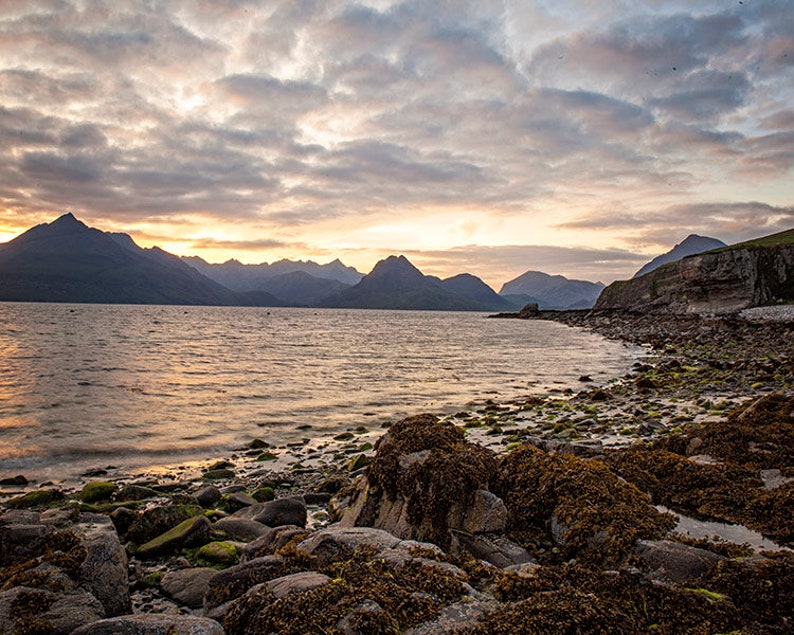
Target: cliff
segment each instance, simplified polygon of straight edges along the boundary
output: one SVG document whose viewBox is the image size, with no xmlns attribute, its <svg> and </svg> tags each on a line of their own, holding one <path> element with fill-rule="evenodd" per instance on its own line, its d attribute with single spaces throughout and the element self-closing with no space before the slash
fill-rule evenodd
<svg viewBox="0 0 794 635">
<path fill-rule="evenodd" d="M 778 234 L 688 257 L 677 262 L 666 265 L 640 277 L 614 283 L 605 288 L 593 309 L 619 309 L 645 312 L 694 313 L 727 313 L 751 307 L 794 301 L 794 229 Z"/>
</svg>

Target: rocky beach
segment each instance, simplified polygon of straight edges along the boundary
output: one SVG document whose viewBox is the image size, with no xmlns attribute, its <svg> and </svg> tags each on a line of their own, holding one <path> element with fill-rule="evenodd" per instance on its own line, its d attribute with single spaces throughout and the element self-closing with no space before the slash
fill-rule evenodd
<svg viewBox="0 0 794 635">
<path fill-rule="evenodd" d="M 242 445 L 236 453 L 204 463 L 129 475 L 104 465 L 84 474 L 81 483 L 42 483 L 35 474 L 0 474 L 0 634 L 148 634 L 371 633 L 703 633 L 784 634 L 794 630 L 794 410 L 794 317 L 786 306 L 715 317 L 629 314 L 617 311 L 538 312 L 532 319 L 550 319 L 648 348 L 629 373 L 602 384 L 583 373 L 578 390 L 559 390 L 505 402 L 487 396 L 464 406 L 454 416 L 422 413 L 377 429 L 352 420 L 348 431 L 327 439 L 301 440 L 275 447 L 264 437 Z"/>
</svg>

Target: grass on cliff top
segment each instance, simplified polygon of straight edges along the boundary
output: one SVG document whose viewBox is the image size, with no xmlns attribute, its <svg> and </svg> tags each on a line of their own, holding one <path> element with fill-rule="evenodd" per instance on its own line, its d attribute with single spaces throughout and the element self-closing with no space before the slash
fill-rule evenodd
<svg viewBox="0 0 794 635">
<path fill-rule="evenodd" d="M 794 229 L 790 229 L 774 234 L 754 239 L 744 242 L 712 250 L 707 253 L 721 253 L 736 249 L 752 249 L 767 248 L 785 245 L 794 245 Z"/>
</svg>

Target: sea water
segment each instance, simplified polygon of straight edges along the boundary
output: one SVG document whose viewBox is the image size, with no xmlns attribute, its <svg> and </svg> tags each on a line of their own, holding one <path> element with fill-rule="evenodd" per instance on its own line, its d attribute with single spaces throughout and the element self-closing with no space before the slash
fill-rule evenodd
<svg viewBox="0 0 794 635">
<path fill-rule="evenodd" d="M 218 456 L 256 437 L 277 445 L 309 437 L 323 437 L 363 425 L 373 430 L 402 417 L 425 412 L 450 413 L 465 409 L 472 400 L 488 398 L 503 401 L 554 388 L 578 387 L 581 374 L 588 374 L 598 383 L 625 372 L 640 351 L 582 330 L 547 321 L 493 320 L 480 313 L 261 308 L 0 303 L 0 477 L 21 473 L 58 477 L 89 465 L 146 466 Z"/>
</svg>

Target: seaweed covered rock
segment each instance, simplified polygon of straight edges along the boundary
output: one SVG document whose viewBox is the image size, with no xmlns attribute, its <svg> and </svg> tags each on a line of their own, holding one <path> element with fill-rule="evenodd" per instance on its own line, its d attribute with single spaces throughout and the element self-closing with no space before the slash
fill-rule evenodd
<svg viewBox="0 0 794 635">
<path fill-rule="evenodd" d="M 294 575 L 257 586 L 232 603 L 223 622 L 228 635 L 261 635 L 272 632 L 285 635 L 306 633 L 310 624 L 313 632 L 342 633 L 401 633 L 413 626 L 436 618 L 444 607 L 456 602 L 468 594 L 470 588 L 455 571 L 427 564 L 420 557 L 392 564 L 388 558 L 375 557 L 372 549 L 349 551 L 344 559 L 330 558 L 318 571 Z"/>
<path fill-rule="evenodd" d="M 175 499 L 171 504 L 153 507 L 137 514 L 136 518 L 130 523 L 124 537 L 135 544 L 143 544 L 170 530 L 186 520 L 204 514 L 203 508 L 198 505 L 194 498 L 183 501 Z"/>
<path fill-rule="evenodd" d="M 383 529 L 400 538 L 433 542 L 446 549 L 457 543 L 449 529 L 458 529 L 473 533 L 504 530 L 507 516 L 504 504 L 489 491 L 496 474 L 496 458 L 490 450 L 465 441 L 463 431 L 450 423 L 443 423 L 430 414 L 405 419 L 393 425 L 376 446 L 376 454 L 364 477 L 358 479 L 354 490 L 342 504 L 344 511 L 340 524 L 347 526 L 369 526 Z"/>
<path fill-rule="evenodd" d="M 649 497 L 634 486 L 622 481 L 602 462 L 561 454 L 548 454 L 528 444 L 516 449 L 504 456 L 501 461 L 503 480 L 500 492 L 509 510 L 509 532 L 527 542 L 548 543 L 550 538 L 561 549 L 563 557 L 571 557 L 606 566 L 619 566 L 627 561 L 637 540 L 662 538 L 676 523 L 672 515 L 660 513 L 651 506 Z"/>
<path fill-rule="evenodd" d="M 630 449 L 608 453 L 607 461 L 624 478 L 650 494 L 655 502 L 696 516 L 744 524 L 781 542 L 791 542 L 794 538 L 794 481 L 788 480 L 794 473 L 794 397 L 771 394 L 754 400 L 730 414 L 727 419 L 684 428 L 647 446 L 635 446 Z M 688 455 L 695 452 L 713 457 L 715 461 L 704 463 Z M 773 471 L 778 477 L 774 487 L 769 487 L 763 477 Z"/>
<path fill-rule="evenodd" d="M 794 475 L 794 396 L 773 393 L 753 400 L 734 411 L 725 419 L 709 422 L 703 426 L 686 428 L 681 433 L 662 438 L 654 444 L 655 448 L 668 450 L 682 455 L 691 454 L 687 450 L 696 439 L 697 454 L 705 454 L 759 471 L 771 468 L 783 468 L 790 476 Z"/>
<path fill-rule="evenodd" d="M 224 635 L 224 631 L 221 625 L 210 619 L 190 616 L 176 615 L 128 615 L 111 619 L 100 620 L 82 627 L 74 631 L 71 635 Z"/>
<path fill-rule="evenodd" d="M 66 530 L 41 523 L 20 525 L 13 521 L 39 521 L 38 516 L 4 514 L 4 523 L 0 529 L 3 540 L 3 567 L 0 571 L 0 633 L 68 633 L 85 623 L 131 611 L 126 555 L 109 520 L 104 516 L 75 515 Z M 27 545 L 14 544 L 27 539 Z"/>
</svg>

